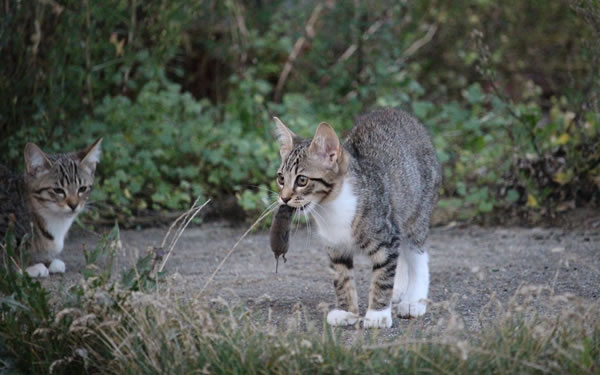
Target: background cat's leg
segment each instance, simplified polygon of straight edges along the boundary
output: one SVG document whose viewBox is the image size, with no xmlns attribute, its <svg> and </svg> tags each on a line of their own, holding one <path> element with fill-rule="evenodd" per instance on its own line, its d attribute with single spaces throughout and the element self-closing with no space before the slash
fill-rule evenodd
<svg viewBox="0 0 600 375">
<path fill-rule="evenodd" d="M 429 278 L 428 255 L 424 248 L 415 248 L 407 250 L 405 256 L 407 267 L 408 282 L 407 289 L 401 300 L 396 307 L 398 315 L 404 318 L 417 317 L 426 313 L 426 302 L 423 300 L 427 299 L 429 286 Z"/>
<path fill-rule="evenodd" d="M 397 248 L 388 248 L 380 244 L 367 253 L 370 257 L 373 265 L 372 268 L 373 272 L 372 277 L 369 295 L 369 306 L 363 324 L 365 328 L 376 327 L 382 328 L 386 327 L 388 328 L 392 326 L 391 304 L 397 264 L 399 253 Z"/>
<path fill-rule="evenodd" d="M 330 325 L 339 326 L 351 325 L 356 323 L 358 319 L 358 300 L 355 283 L 353 275 L 353 257 L 352 253 L 336 249 L 329 249 L 330 269 L 334 278 L 334 285 L 336 296 L 336 308 L 328 313 L 327 317 L 327 321 Z"/>
<path fill-rule="evenodd" d="M 46 277 L 49 275 L 49 271 L 43 263 L 38 263 L 26 268 L 26 271 L 30 277 L 34 278 L 41 277 Z"/>
<path fill-rule="evenodd" d="M 59 259 L 54 259 L 50 264 L 48 268 L 48 269 L 50 273 L 64 273 L 66 269 L 65 263 Z"/>
</svg>

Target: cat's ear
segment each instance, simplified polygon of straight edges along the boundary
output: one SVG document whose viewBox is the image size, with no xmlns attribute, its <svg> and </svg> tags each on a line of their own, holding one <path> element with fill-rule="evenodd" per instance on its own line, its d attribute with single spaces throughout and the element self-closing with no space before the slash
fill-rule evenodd
<svg viewBox="0 0 600 375">
<path fill-rule="evenodd" d="M 280 153 L 282 160 L 286 158 L 293 148 L 294 142 L 296 135 L 284 125 L 282 121 L 277 117 L 273 117 L 276 124 L 276 132 L 280 145 Z"/>
<path fill-rule="evenodd" d="M 333 167 L 340 157 L 341 153 L 341 146 L 338 138 L 333 128 L 327 123 L 323 122 L 318 126 L 317 130 L 309 147 L 309 152 L 313 155 L 327 167 Z"/>
<path fill-rule="evenodd" d="M 31 175 L 35 176 L 39 176 L 45 174 L 52 167 L 52 163 L 49 159 L 47 155 L 36 145 L 32 143 L 26 143 L 24 154 L 25 160 L 26 172 Z"/>
<path fill-rule="evenodd" d="M 101 147 L 102 138 L 100 138 L 93 143 L 93 144 L 83 151 L 79 152 L 80 162 L 81 165 L 88 169 L 90 173 L 94 173 L 97 164 L 100 160 L 101 150 L 100 145 Z"/>
</svg>

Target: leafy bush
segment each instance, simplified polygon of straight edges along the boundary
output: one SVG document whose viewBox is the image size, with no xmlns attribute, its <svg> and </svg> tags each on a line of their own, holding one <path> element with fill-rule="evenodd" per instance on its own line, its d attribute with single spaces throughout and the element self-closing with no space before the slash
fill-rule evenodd
<svg viewBox="0 0 600 375">
<path fill-rule="evenodd" d="M 14 168 L 22 165 L 22 148 L 27 141 L 40 142 L 45 151 L 79 149 L 99 135 L 106 138 L 95 197 L 108 221 L 154 210 L 182 210 L 198 195 L 219 198 L 234 196 L 245 210 L 259 210 L 270 201 L 269 190 L 275 190 L 272 180 L 278 162 L 277 147 L 271 133 L 271 115 L 276 114 L 302 136 L 310 136 L 320 121 L 329 121 L 342 134 L 352 126 L 352 118 L 376 105 L 397 106 L 411 112 L 429 127 L 445 171 L 441 205 L 461 218 L 479 217 L 497 209 L 548 215 L 570 207 L 599 204 L 598 146 L 592 141 L 599 131 L 598 106 L 600 75 L 596 68 L 600 57 L 593 41 L 599 41 L 600 12 L 591 0 L 552 3 L 510 1 L 500 4 L 491 1 L 461 2 L 430 0 L 413 4 L 386 0 L 370 7 L 358 2 L 275 2 L 135 1 L 22 3 L 14 0 L 1 10 L 6 21 L 0 30 L 0 53 L 10 61 L 0 67 L 0 144 L 6 164 Z M 281 74 L 288 62 L 289 75 Z"/>
<path fill-rule="evenodd" d="M 81 118 L 106 96 L 121 93 L 134 97 L 146 80 L 149 68 L 164 66 L 177 50 L 182 30 L 190 16 L 195 14 L 194 8 L 186 2 L 173 2 L 162 0 L 145 1 L 143 5 L 120 0 L 96 1 L 26 2 L 8 0 L 0 11 L 0 53 L 4 57 L 0 68 L 0 146 L 9 151 L 8 162 L 21 159 L 22 146 L 28 141 L 42 141 L 47 148 L 58 149 L 68 144 L 72 132 L 78 128 Z"/>
<path fill-rule="evenodd" d="M 166 80 L 153 80 L 144 86 L 134 101 L 124 96 L 107 97 L 96 109 L 94 115 L 86 119 L 81 126 L 80 139 L 104 136 L 97 200 L 112 203 L 108 206 L 116 212 L 125 212 L 145 210 L 180 209 L 189 205 L 190 201 L 197 196 L 232 194 L 269 180 L 269 173 L 273 171 L 275 150 L 264 113 L 261 120 L 250 129 L 250 125 L 233 116 L 227 116 L 222 123 L 218 121 L 219 113 L 205 101 L 197 101 L 188 93 L 182 93 L 179 86 Z"/>
</svg>

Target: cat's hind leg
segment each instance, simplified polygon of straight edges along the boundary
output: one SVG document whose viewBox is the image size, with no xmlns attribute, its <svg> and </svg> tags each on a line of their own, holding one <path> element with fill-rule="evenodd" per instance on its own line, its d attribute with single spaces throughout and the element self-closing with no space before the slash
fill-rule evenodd
<svg viewBox="0 0 600 375">
<path fill-rule="evenodd" d="M 429 283 L 429 269 L 428 262 L 429 258 L 425 249 L 418 249 L 409 249 L 403 253 L 403 258 L 406 263 L 406 290 L 401 296 L 399 293 L 400 301 L 398 302 L 394 301 L 394 308 L 399 317 L 406 318 L 418 317 L 424 315 L 426 311 L 426 300 L 428 295 Z M 403 286 L 400 283 L 399 287 Z"/>
<path fill-rule="evenodd" d="M 408 264 L 405 258 L 404 252 L 401 252 L 397 262 L 396 272 L 394 280 L 394 284 L 392 298 L 392 304 L 396 305 L 402 301 L 405 297 L 408 287 Z"/>
<path fill-rule="evenodd" d="M 353 274 L 353 258 L 352 254 L 334 249 L 329 249 L 330 266 L 329 266 L 334 278 L 334 285 L 336 297 L 336 309 L 329 311 L 327 318 L 328 324 L 335 326 L 345 326 L 355 324 L 358 320 L 358 299 Z"/>
<path fill-rule="evenodd" d="M 48 276 L 49 275 L 49 271 L 43 263 L 38 263 L 26 268 L 26 271 L 29 276 L 33 278 L 43 278 Z"/>
</svg>

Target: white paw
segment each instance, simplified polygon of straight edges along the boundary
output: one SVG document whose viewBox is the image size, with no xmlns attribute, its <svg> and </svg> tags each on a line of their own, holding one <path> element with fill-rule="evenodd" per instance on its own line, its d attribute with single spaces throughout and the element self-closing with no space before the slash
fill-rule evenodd
<svg viewBox="0 0 600 375">
<path fill-rule="evenodd" d="M 64 273 L 66 268 L 64 262 L 58 259 L 54 259 L 51 263 L 48 269 L 50 273 Z"/>
<path fill-rule="evenodd" d="M 383 310 L 368 310 L 364 318 L 363 323 L 364 328 L 392 328 L 392 321 L 391 306 Z"/>
<path fill-rule="evenodd" d="M 35 278 L 41 277 L 39 278 L 41 278 L 49 276 L 49 272 L 45 265 L 41 263 L 39 263 L 32 266 L 26 268 L 26 271 L 30 277 Z"/>
<path fill-rule="evenodd" d="M 335 309 L 328 313 L 327 318 L 327 323 L 333 326 L 346 326 L 355 324 L 358 320 L 358 315 L 354 313 L 343 310 Z"/>
<path fill-rule="evenodd" d="M 411 318 L 415 318 L 424 315 L 426 311 L 426 304 L 421 302 L 414 302 L 410 303 L 406 302 L 401 302 L 394 306 L 395 312 L 399 317 L 408 319 Z"/>
</svg>

